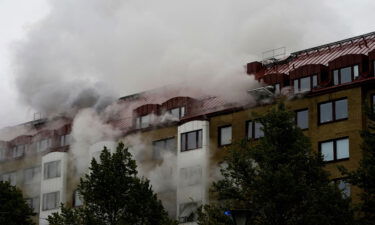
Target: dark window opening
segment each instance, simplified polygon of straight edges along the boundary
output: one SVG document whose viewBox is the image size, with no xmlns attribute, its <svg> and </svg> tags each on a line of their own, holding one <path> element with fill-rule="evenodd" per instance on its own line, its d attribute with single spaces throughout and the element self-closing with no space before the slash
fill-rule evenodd
<svg viewBox="0 0 375 225">
<path fill-rule="evenodd" d="M 329 102 L 319 103 L 319 124 L 329 123 L 330 122 L 343 120 L 348 118 L 348 103 L 346 98 Z"/>
<path fill-rule="evenodd" d="M 333 71 L 333 75 L 334 85 L 342 84 L 351 82 L 359 77 L 359 67 L 358 65 L 354 65 L 354 66 L 345 67 L 343 68 L 337 69 Z"/>
<path fill-rule="evenodd" d="M 201 148 L 202 146 L 202 130 L 195 130 L 197 131 L 193 131 L 184 133 L 181 134 L 181 152 L 186 151 Z"/>
<path fill-rule="evenodd" d="M 246 131 L 247 135 L 246 135 L 248 140 L 252 139 L 256 139 L 260 138 L 264 136 L 263 127 L 263 125 L 259 122 L 251 121 L 247 121 L 246 124 Z"/>
<path fill-rule="evenodd" d="M 308 109 L 302 109 L 304 110 L 300 110 L 296 111 L 296 123 L 299 128 L 304 129 L 308 129 L 309 127 L 309 113 Z"/>
<path fill-rule="evenodd" d="M 229 126 L 223 126 L 218 128 L 218 145 L 221 146 L 230 145 L 232 142 L 232 126 L 228 125 Z"/>
<path fill-rule="evenodd" d="M 342 160 L 349 159 L 349 138 L 342 138 L 340 139 L 330 140 L 328 141 L 320 142 L 319 147 L 320 152 L 323 157 L 323 160 L 327 162 L 339 161 Z"/>
<path fill-rule="evenodd" d="M 318 79 L 317 75 L 313 75 L 311 76 L 305 77 L 297 79 L 296 78 L 293 82 L 294 89 L 294 93 L 297 93 L 310 91 L 318 86 Z"/>
<path fill-rule="evenodd" d="M 173 136 L 172 138 L 170 138 L 159 140 L 153 142 L 153 159 L 157 160 L 161 160 L 162 159 L 164 154 L 168 152 L 175 153 L 176 149 L 176 140 Z"/>
</svg>

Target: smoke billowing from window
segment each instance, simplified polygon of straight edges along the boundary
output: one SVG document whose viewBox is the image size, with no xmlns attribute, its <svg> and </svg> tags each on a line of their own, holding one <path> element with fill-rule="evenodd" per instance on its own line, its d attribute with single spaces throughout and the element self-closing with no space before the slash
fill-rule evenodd
<svg viewBox="0 0 375 225">
<path fill-rule="evenodd" d="M 102 108 L 115 99 L 121 96 L 174 83 L 181 83 L 201 88 L 209 94 L 222 95 L 236 100 L 254 82 L 250 79 L 245 79 L 244 65 L 251 60 L 259 60 L 263 51 L 286 45 L 290 51 L 347 35 L 349 29 L 326 1 L 304 1 L 290 0 L 284 1 L 212 0 L 200 1 L 196 0 L 184 1 L 164 0 L 156 1 L 134 0 L 69 0 L 63 1 L 51 0 L 49 14 L 30 29 L 26 39 L 15 44 L 13 64 L 16 72 L 16 82 L 23 101 L 38 111 L 51 115 L 65 113 L 74 113 L 81 108 L 89 107 Z"/>
</svg>

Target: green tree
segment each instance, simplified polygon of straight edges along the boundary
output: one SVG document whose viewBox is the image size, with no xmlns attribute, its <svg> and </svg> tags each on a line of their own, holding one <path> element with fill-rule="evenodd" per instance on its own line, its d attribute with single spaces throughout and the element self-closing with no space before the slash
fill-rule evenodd
<svg viewBox="0 0 375 225">
<path fill-rule="evenodd" d="M 26 202 L 20 190 L 14 186 L 11 185 L 7 182 L 0 181 L 0 224 L 13 225 L 17 225 L 21 224 L 26 225 L 30 225 L 35 224 L 31 217 L 35 215 L 33 211 Z"/>
<path fill-rule="evenodd" d="M 357 170 L 350 172 L 346 169 L 342 167 L 340 168 L 344 176 L 347 176 L 347 181 L 352 184 L 362 189 L 360 196 L 361 201 L 356 208 L 358 212 L 357 217 L 359 224 L 364 225 L 371 225 L 375 224 L 375 116 L 374 109 L 366 108 L 366 112 L 368 120 L 368 124 L 366 128 L 361 133 L 363 140 L 361 147 L 363 156 L 360 162 Z"/>
<path fill-rule="evenodd" d="M 229 224 L 214 216 L 226 209 L 248 209 L 252 215 L 250 224 L 263 225 L 344 225 L 353 224 L 353 214 L 350 208 L 350 199 L 344 198 L 337 186 L 332 183 L 327 172 L 323 169 L 324 163 L 321 155 L 313 152 L 309 140 L 295 124 L 293 112 L 287 112 L 284 105 L 280 104 L 258 120 L 263 125 L 264 137 L 251 143 L 244 141 L 234 146 L 229 150 L 225 160 L 226 166 L 221 169 L 223 179 L 213 184 L 212 194 L 219 202 L 219 206 L 203 211 L 199 217 L 199 225 L 206 225 L 218 223 Z M 211 221 L 210 224 L 204 221 Z"/>
<path fill-rule="evenodd" d="M 116 152 L 112 155 L 105 146 L 100 156 L 100 163 L 93 159 L 91 160 L 90 172 L 81 178 L 78 190 L 84 202 L 83 206 L 78 208 L 69 208 L 62 206 L 62 213 L 56 213 L 48 217 L 48 221 L 52 225 L 101 224 L 106 225 L 165 225 L 174 224 L 174 221 L 170 220 L 160 201 L 152 189 L 148 180 L 137 176 L 137 168 L 136 163 L 128 149 L 124 147 L 124 143 L 119 143 Z"/>
</svg>

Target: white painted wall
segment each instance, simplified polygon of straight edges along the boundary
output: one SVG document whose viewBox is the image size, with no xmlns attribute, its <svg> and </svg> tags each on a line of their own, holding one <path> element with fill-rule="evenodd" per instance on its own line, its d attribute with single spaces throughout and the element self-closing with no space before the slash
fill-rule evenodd
<svg viewBox="0 0 375 225">
<path fill-rule="evenodd" d="M 177 220 L 180 214 L 180 210 L 179 208 L 180 204 L 192 202 L 198 202 L 201 204 L 206 204 L 208 200 L 208 188 L 207 184 L 208 168 L 209 140 L 209 121 L 191 121 L 178 126 L 177 143 L 178 148 L 177 155 L 177 169 L 179 174 L 178 178 L 177 193 Z M 202 129 L 202 148 L 181 152 L 181 134 L 187 132 L 198 130 Z M 199 183 L 191 185 L 184 178 L 180 176 L 181 170 L 183 168 L 197 168 L 199 167 L 201 168 L 202 174 L 199 180 Z M 196 224 L 194 223 L 184 223 L 187 224 Z"/>
<path fill-rule="evenodd" d="M 40 201 L 40 205 L 39 224 L 41 225 L 48 224 L 46 218 L 54 212 L 59 212 L 59 209 L 55 209 L 51 210 L 43 211 L 43 194 L 59 191 L 60 193 L 60 203 L 66 203 L 66 190 L 68 158 L 66 152 L 52 152 L 47 154 L 42 157 L 41 183 Z M 60 160 L 60 177 L 52 178 L 48 179 L 44 179 L 44 167 L 46 163 Z"/>
</svg>

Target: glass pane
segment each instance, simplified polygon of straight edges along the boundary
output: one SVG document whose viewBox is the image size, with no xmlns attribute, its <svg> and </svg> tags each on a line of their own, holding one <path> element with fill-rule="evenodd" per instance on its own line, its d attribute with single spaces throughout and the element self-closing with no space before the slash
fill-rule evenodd
<svg viewBox="0 0 375 225">
<path fill-rule="evenodd" d="M 301 91 L 309 91 L 311 90 L 311 86 L 310 79 L 312 78 L 308 77 L 304 77 L 306 78 L 301 78 Z"/>
<path fill-rule="evenodd" d="M 229 127 L 220 128 L 220 145 L 226 145 L 231 144 L 232 136 L 232 128 L 231 126 Z"/>
<path fill-rule="evenodd" d="M 313 83 L 312 87 L 315 88 L 318 86 L 318 82 L 317 75 L 313 75 L 312 77 L 313 81 Z"/>
<path fill-rule="evenodd" d="M 349 158 L 349 139 L 341 139 L 343 140 L 338 140 L 336 141 L 337 159 L 340 159 Z"/>
<path fill-rule="evenodd" d="M 294 93 L 298 93 L 299 91 L 298 83 L 298 79 L 297 79 L 295 80 L 294 81 Z"/>
<path fill-rule="evenodd" d="M 297 112 L 297 126 L 301 128 L 302 129 L 307 129 L 308 127 L 308 110 L 303 110 L 305 111 L 301 111 Z"/>
<path fill-rule="evenodd" d="M 197 148 L 197 132 L 191 132 L 187 134 L 187 149 L 190 150 L 188 149 L 193 149 Z"/>
<path fill-rule="evenodd" d="M 340 76 L 341 80 L 341 84 L 351 82 L 352 80 L 351 71 L 351 67 L 346 67 L 341 69 L 340 70 L 340 74 L 341 72 Z"/>
<path fill-rule="evenodd" d="M 187 137 L 186 133 L 182 134 L 181 135 L 181 151 L 185 151 L 186 149 L 186 135 Z"/>
<path fill-rule="evenodd" d="M 198 146 L 196 147 L 201 148 L 202 146 L 202 130 L 199 130 L 198 133 Z"/>
<path fill-rule="evenodd" d="M 174 138 L 170 138 L 166 140 L 166 149 L 171 152 L 175 152 L 176 146 L 176 139 Z"/>
<path fill-rule="evenodd" d="M 341 119 L 347 118 L 348 116 L 348 112 L 347 99 L 345 99 L 341 100 L 335 101 L 335 118 L 336 120 Z"/>
<path fill-rule="evenodd" d="M 264 136 L 263 127 L 263 125 L 261 123 L 257 122 L 255 122 L 255 131 L 254 138 L 256 139 Z"/>
<path fill-rule="evenodd" d="M 150 114 L 146 115 L 141 117 L 141 128 L 145 128 L 149 126 L 150 124 Z"/>
<path fill-rule="evenodd" d="M 180 117 L 180 108 L 175 108 L 170 111 L 172 116 L 173 116 L 173 118 L 179 119 Z"/>
<path fill-rule="evenodd" d="M 334 160 L 334 155 L 333 157 L 334 152 L 333 143 L 332 141 L 330 142 L 321 143 L 321 153 L 323 156 L 323 160 L 326 161 L 330 161 Z"/>
<path fill-rule="evenodd" d="M 359 77 L 359 67 L 360 66 L 356 65 L 353 67 L 354 79 L 355 79 Z"/>
<path fill-rule="evenodd" d="M 185 116 L 185 107 L 181 107 L 181 118 Z"/>
<path fill-rule="evenodd" d="M 162 152 L 164 148 L 165 150 L 165 141 L 163 140 L 159 141 L 155 141 L 153 144 L 153 158 L 156 159 L 161 159 L 162 157 Z"/>
<path fill-rule="evenodd" d="M 323 123 L 328 122 L 333 120 L 332 115 L 332 102 L 330 102 L 326 103 L 320 104 L 319 111 L 320 109 L 320 123 Z"/>
<path fill-rule="evenodd" d="M 280 84 L 275 84 L 275 88 L 274 86 L 275 90 L 275 93 L 278 94 L 280 93 Z"/>
<path fill-rule="evenodd" d="M 249 139 L 253 138 L 253 132 L 251 131 L 253 131 L 252 127 L 253 129 L 253 122 L 251 121 L 250 120 L 247 124 L 247 139 Z"/>
<path fill-rule="evenodd" d="M 338 75 L 338 70 L 334 70 L 333 75 L 334 81 L 334 85 L 335 85 L 339 84 Z"/>
<path fill-rule="evenodd" d="M 28 168 L 30 169 L 25 169 L 24 172 L 24 182 L 26 183 L 30 183 L 32 181 L 33 177 L 33 170 L 35 169 L 31 168 Z"/>
</svg>

